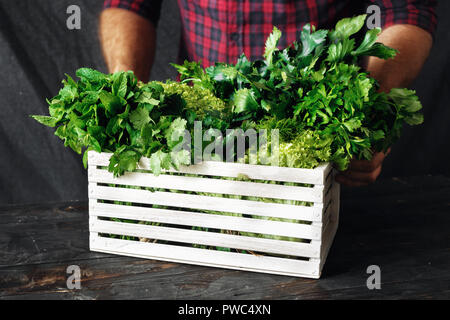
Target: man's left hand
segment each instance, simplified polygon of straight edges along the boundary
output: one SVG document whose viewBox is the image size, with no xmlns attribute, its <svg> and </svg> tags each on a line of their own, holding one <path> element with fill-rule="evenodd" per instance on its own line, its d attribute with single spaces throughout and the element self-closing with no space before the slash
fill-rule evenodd
<svg viewBox="0 0 450 320">
<path fill-rule="evenodd" d="M 336 181 L 342 185 L 349 186 L 363 186 L 367 185 L 376 181 L 381 172 L 383 162 L 385 158 L 390 152 L 390 148 L 385 152 L 387 153 L 381 152 L 374 153 L 371 160 L 351 160 L 349 167 L 346 171 L 340 172 L 336 177 Z"/>
</svg>

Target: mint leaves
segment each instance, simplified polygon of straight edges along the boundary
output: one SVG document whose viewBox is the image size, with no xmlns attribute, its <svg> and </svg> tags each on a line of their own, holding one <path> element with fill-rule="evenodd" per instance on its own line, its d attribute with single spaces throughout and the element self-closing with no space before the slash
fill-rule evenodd
<svg viewBox="0 0 450 320">
<path fill-rule="evenodd" d="M 136 170 L 138 162 L 142 156 L 151 157 L 152 170 L 157 174 L 163 169 L 168 169 L 190 163 L 190 153 L 181 152 L 177 149 L 186 128 L 186 122 L 181 100 L 176 98 L 177 94 L 165 94 L 162 85 L 155 82 L 146 85 L 139 83 L 132 72 L 119 72 L 111 75 L 107 75 L 93 69 L 81 68 L 76 73 L 80 81 L 75 81 L 68 76 L 63 82 L 64 86 L 54 98 L 48 101 L 50 116 L 32 116 L 35 120 L 49 127 L 57 127 L 55 133 L 65 144 L 79 154 L 84 150 L 83 161 L 86 168 L 88 150 L 113 153 L 108 169 L 117 176 L 129 171 Z"/>
</svg>

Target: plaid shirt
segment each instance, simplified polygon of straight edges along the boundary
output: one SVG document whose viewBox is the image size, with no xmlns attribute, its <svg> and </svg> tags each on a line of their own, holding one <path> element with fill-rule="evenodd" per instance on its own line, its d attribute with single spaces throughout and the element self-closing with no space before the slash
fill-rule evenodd
<svg viewBox="0 0 450 320">
<path fill-rule="evenodd" d="M 298 38 L 302 26 L 306 23 L 310 23 L 319 28 L 332 28 L 339 19 L 365 13 L 368 6 L 373 4 L 378 5 L 381 10 L 381 26 L 385 28 L 394 24 L 409 24 L 418 26 L 433 34 L 436 27 L 436 0 L 296 0 L 214 0 L 178 0 L 182 25 L 182 32 L 179 61 L 186 59 L 193 61 L 201 61 L 204 67 L 220 62 L 234 63 L 243 51 L 249 59 L 260 58 L 264 50 L 265 39 L 271 33 L 274 24 L 282 31 L 283 35 L 279 42 L 279 47 L 285 47 Z M 159 18 L 162 0 L 107 0 L 103 2 L 105 8 L 111 7 L 122 8 L 132 11 L 148 19 L 157 25 Z"/>
</svg>

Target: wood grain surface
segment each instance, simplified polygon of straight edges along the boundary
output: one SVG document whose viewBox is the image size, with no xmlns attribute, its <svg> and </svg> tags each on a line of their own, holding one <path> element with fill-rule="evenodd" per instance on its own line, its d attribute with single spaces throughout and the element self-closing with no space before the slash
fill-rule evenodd
<svg viewBox="0 0 450 320">
<path fill-rule="evenodd" d="M 450 178 L 442 176 L 422 176 L 401 179 L 397 178 L 382 180 L 368 187 L 351 189 L 342 188 L 340 226 L 320 280 L 306 279 L 196 266 L 126 257 L 90 252 L 88 246 L 88 207 L 86 202 L 72 202 L 0 207 L 0 299 L 407 299 L 417 299 L 450 298 L 450 234 L 447 229 L 450 224 Z M 381 269 L 381 290 L 369 290 L 366 285 L 368 275 L 365 270 L 371 265 L 378 265 Z M 78 265 L 81 270 L 81 289 L 67 289 L 66 282 L 68 275 L 65 271 L 69 265 Z"/>
</svg>

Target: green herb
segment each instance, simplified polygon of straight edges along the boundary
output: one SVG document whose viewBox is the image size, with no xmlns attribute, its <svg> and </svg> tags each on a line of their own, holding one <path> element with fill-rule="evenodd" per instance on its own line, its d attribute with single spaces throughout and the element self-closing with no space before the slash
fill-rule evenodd
<svg viewBox="0 0 450 320">
<path fill-rule="evenodd" d="M 199 64 L 187 62 L 182 66 L 176 66 L 183 80 L 192 81 L 193 87 L 211 88 L 216 96 L 222 99 L 231 106 L 234 114 L 230 127 L 258 127 L 262 125 L 267 129 L 277 129 L 281 125 L 286 125 L 283 141 L 289 144 L 296 139 L 295 134 L 303 135 L 302 130 L 310 130 L 321 137 L 320 141 L 331 142 L 331 149 L 327 158 L 318 156 L 308 164 L 303 161 L 296 162 L 288 161 L 292 166 L 300 165 L 309 167 L 319 161 L 334 161 L 342 171 L 346 169 L 351 158 L 371 159 L 373 151 L 384 151 L 399 138 L 404 121 L 412 126 L 423 122 L 423 117 L 419 112 L 421 105 L 414 91 L 403 89 L 394 89 L 389 93 L 379 93 L 379 83 L 357 65 L 358 60 L 365 56 L 374 56 L 384 59 L 395 57 L 396 51 L 375 41 L 381 29 L 371 29 L 359 42 L 355 35 L 364 27 L 365 15 L 352 18 L 347 18 L 338 22 L 334 30 L 317 30 L 312 26 L 306 25 L 301 32 L 300 40 L 283 49 L 276 48 L 282 33 L 275 27 L 267 40 L 263 59 L 250 62 L 243 53 L 234 66 L 219 63 L 202 71 Z M 317 147 L 321 146 L 323 142 L 318 142 Z"/>
<path fill-rule="evenodd" d="M 84 147 L 83 164 L 87 165 L 87 151 L 109 152 L 113 153 L 108 169 L 117 176 L 129 171 L 135 170 L 138 162 L 142 156 L 150 157 L 152 170 L 157 174 L 163 169 L 167 169 L 190 163 L 190 154 L 183 152 L 172 152 L 181 141 L 177 136 L 187 127 L 184 119 L 184 101 L 170 93 L 166 94 L 162 84 L 153 82 L 146 85 L 139 83 L 132 72 L 121 72 L 110 75 L 106 75 L 95 70 L 83 68 L 75 73 L 81 79 L 77 82 L 68 76 L 63 82 L 64 86 L 60 91 L 58 95 L 49 101 L 49 110 L 50 116 L 31 116 L 36 120 L 44 125 L 57 128 L 55 134 L 77 153 L 81 153 Z"/>
<path fill-rule="evenodd" d="M 83 161 L 86 167 L 86 150 L 113 153 L 108 169 L 117 176 L 136 169 L 141 156 L 150 158 L 151 169 L 156 175 L 162 171 L 191 163 L 191 155 L 185 148 L 179 149 L 185 130 L 193 133 L 194 121 L 201 121 L 204 130 L 217 129 L 278 129 L 280 133 L 280 166 L 313 168 L 321 162 L 333 161 L 341 170 L 346 169 L 351 158 L 370 159 L 374 151 L 384 151 L 400 137 L 403 124 L 416 125 L 422 123 L 421 104 L 414 91 L 403 89 L 394 89 L 388 94 L 379 91 L 379 83 L 357 65 L 358 60 L 365 56 L 374 56 L 385 59 L 394 58 L 396 51 L 376 42 L 380 29 L 369 30 L 362 38 L 355 37 L 363 27 L 365 15 L 339 20 L 334 30 L 316 30 L 313 26 L 305 25 L 298 40 L 282 50 L 277 47 L 282 32 L 275 27 L 267 39 L 264 55 L 260 60 L 249 61 L 243 53 L 235 64 L 218 63 L 204 70 L 198 62 L 186 62 L 182 65 L 174 65 L 180 74 L 181 82 L 161 82 L 139 83 L 132 72 L 120 72 L 109 75 L 87 68 L 79 69 L 76 74 L 80 81 L 75 81 L 69 75 L 58 95 L 49 101 L 49 116 L 33 116 L 34 119 L 47 126 L 56 128 L 55 134 L 77 153 L 84 151 Z M 232 138 L 231 134 L 224 138 L 224 144 Z"/>
<path fill-rule="evenodd" d="M 192 163 L 183 138 L 186 130 L 192 135 L 195 121 L 201 121 L 205 134 L 209 129 L 231 130 L 220 143 L 227 144 L 242 129 L 279 130 L 279 166 L 313 168 L 323 162 L 334 162 L 340 170 L 345 170 L 351 158 L 370 159 L 374 151 L 384 151 L 400 137 L 403 124 L 417 125 L 423 122 L 423 115 L 419 112 L 422 106 L 414 91 L 394 88 L 389 94 L 379 92 L 379 84 L 358 66 L 358 60 L 365 56 L 374 56 L 384 59 L 394 58 L 396 51 L 376 42 L 380 29 L 369 30 L 361 40 L 355 36 L 363 28 L 365 15 L 339 21 L 334 30 L 316 30 L 313 26 L 305 25 L 298 40 L 282 50 L 277 47 L 282 32 L 275 27 L 266 41 L 262 59 L 250 62 L 243 53 L 235 64 L 218 63 L 204 70 L 198 62 L 186 62 L 182 65 L 174 65 L 180 74 L 181 82 L 152 82 L 145 84 L 138 82 L 132 72 L 123 72 L 107 75 L 85 67 L 76 72 L 78 82 L 68 76 L 57 96 L 49 100 L 49 116 L 31 116 L 44 125 L 56 128 L 55 133 L 68 146 L 78 153 L 84 150 L 83 161 L 86 168 L 88 150 L 112 153 L 108 170 L 118 176 L 137 169 L 141 157 L 149 157 L 152 173 L 157 175 L 166 170 Z M 240 232 L 241 235 L 292 241 L 304 241 L 301 239 L 262 234 Z M 269 201 L 264 198 L 219 194 L 197 193 L 212 196 L 259 201 Z M 258 151 L 261 160 L 266 150 L 273 151 L 276 146 L 269 136 L 266 147 Z M 273 199 L 272 202 L 306 206 L 312 204 L 297 201 Z M 230 248 L 193 245 L 194 247 L 230 251 Z M 236 160 L 243 156 L 246 162 L 250 156 L 250 149 L 242 155 L 234 155 Z M 295 222 L 303 222 L 269 217 L 253 218 Z M 205 211 L 205 213 L 243 216 L 239 214 Z M 236 180 L 250 180 L 244 174 L 240 174 Z M 160 190 L 173 192 L 194 193 L 177 190 Z M 208 228 L 192 227 L 207 232 Z M 144 188 L 154 192 L 157 188 Z"/>
</svg>

